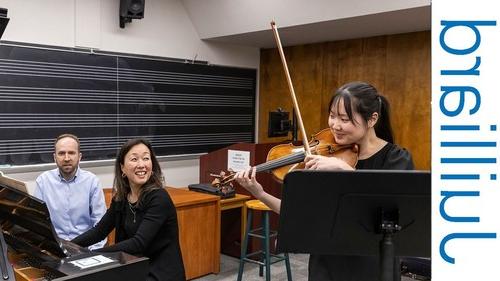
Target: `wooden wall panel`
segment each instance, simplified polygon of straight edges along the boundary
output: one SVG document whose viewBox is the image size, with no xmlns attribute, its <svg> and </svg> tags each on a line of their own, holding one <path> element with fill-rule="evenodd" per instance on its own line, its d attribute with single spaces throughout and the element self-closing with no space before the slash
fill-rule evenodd
<svg viewBox="0 0 500 281">
<path fill-rule="evenodd" d="M 363 51 L 362 55 L 363 61 L 361 72 L 363 74 L 358 78 L 362 81 L 364 76 L 365 81 L 375 86 L 379 91 L 384 92 L 386 77 L 385 73 L 387 65 L 386 62 L 387 56 L 386 52 L 387 42 L 387 36 L 380 36 L 371 38 L 363 39 Z"/>
<path fill-rule="evenodd" d="M 430 31 L 420 32 L 322 43 L 284 48 L 285 52 L 300 105 L 307 133 L 310 135 L 327 126 L 328 104 L 331 96 L 335 89 L 348 82 L 357 80 L 371 83 L 384 95 L 389 99 L 392 107 L 392 123 L 397 143 L 412 152 L 417 169 L 430 169 Z M 273 142 L 285 140 L 288 138 L 267 138 L 268 112 L 274 110 L 279 106 L 288 111 L 293 111 L 282 66 L 277 49 L 268 49 L 261 52 L 261 62 L 259 108 L 259 142 Z"/>
<path fill-rule="evenodd" d="M 396 142 L 407 148 L 411 151 L 417 168 L 424 169 L 430 169 L 430 162 L 431 102 L 431 68 L 430 45 L 430 32 L 420 32 L 408 34 L 398 35 L 389 37 L 387 50 L 386 89 L 384 93 L 389 99 L 392 107 L 392 121 Z"/>
<path fill-rule="evenodd" d="M 338 54 L 338 66 L 339 68 L 337 72 L 339 82 L 346 81 L 358 80 L 363 79 L 363 71 L 365 67 L 363 65 L 363 57 L 362 39 L 354 39 L 345 41 L 335 42 L 340 46 L 337 48 Z"/>
<path fill-rule="evenodd" d="M 304 122 L 305 128 L 311 128 L 312 132 L 317 131 L 320 127 L 320 116 L 312 109 L 321 107 L 323 68 L 323 46 L 319 44 L 307 45 L 291 47 L 284 50 L 291 77 Z M 266 63 L 261 63 L 260 92 L 266 93 L 266 95 L 260 95 L 259 108 L 259 140 L 266 140 L 266 142 L 273 142 L 286 140 L 286 137 L 269 139 L 267 136 L 268 116 L 268 111 L 274 111 L 279 107 L 291 113 L 293 107 L 285 76 L 285 73 L 277 49 L 262 50 L 261 57 L 261 61 Z"/>
<path fill-rule="evenodd" d="M 321 114 L 320 123 L 320 127 L 324 128 L 328 127 L 329 108 L 328 108 L 331 98 L 339 84 L 340 84 L 339 79 L 340 66 L 339 58 L 340 50 L 341 46 L 335 42 L 329 42 L 324 45 L 325 51 L 323 66 L 323 80 L 322 97 L 322 101 L 320 109 L 318 110 Z"/>
<path fill-rule="evenodd" d="M 323 101 L 321 109 L 321 121 L 322 127 L 326 127 L 329 109 L 327 108 L 332 95 L 338 87 L 350 81 L 365 81 L 374 85 L 379 91 L 383 91 L 385 80 L 386 52 L 387 36 L 349 40 L 324 44 L 325 50 L 325 69 L 324 67 Z"/>
</svg>

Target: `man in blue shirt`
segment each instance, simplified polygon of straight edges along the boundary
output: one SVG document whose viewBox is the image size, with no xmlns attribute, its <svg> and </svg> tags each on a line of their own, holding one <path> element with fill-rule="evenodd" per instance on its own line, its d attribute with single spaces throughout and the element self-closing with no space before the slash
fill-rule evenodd
<svg viewBox="0 0 500 281">
<path fill-rule="evenodd" d="M 34 195 L 42 200 L 47 204 L 52 222 L 59 237 L 66 240 L 70 240 L 92 228 L 96 223 L 100 221 L 106 210 L 103 192 L 98 178 L 92 173 L 79 168 L 79 163 L 82 155 L 80 151 L 80 141 L 76 136 L 69 134 L 63 134 L 56 138 L 54 158 L 57 168 L 43 173 L 36 179 L 36 187 Z M 90 249 L 100 248 L 105 244 L 106 240 L 91 246 Z"/>
</svg>

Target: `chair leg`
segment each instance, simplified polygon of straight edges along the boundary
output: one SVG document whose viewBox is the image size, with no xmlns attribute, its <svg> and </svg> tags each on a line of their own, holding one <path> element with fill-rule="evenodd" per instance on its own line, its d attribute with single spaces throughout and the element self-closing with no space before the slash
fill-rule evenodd
<svg viewBox="0 0 500 281">
<path fill-rule="evenodd" d="M 287 274 L 287 279 L 288 281 L 292 281 L 292 277 L 290 264 L 289 257 L 288 253 L 284 253 L 285 259 L 286 268 Z"/>
<path fill-rule="evenodd" d="M 259 257 L 261 258 L 260 262 L 265 262 L 265 239 L 260 239 L 260 249 L 262 250 L 263 256 Z M 264 265 L 260 264 L 259 265 L 259 277 L 263 277 L 264 267 Z M 265 214 L 261 213 L 261 224 L 262 232 L 264 235 L 264 215 Z"/>
<path fill-rule="evenodd" d="M 264 222 L 264 226 L 265 246 L 265 257 L 266 277 L 266 281 L 270 281 L 271 280 L 270 255 L 270 236 L 269 215 L 269 211 L 265 211 L 263 212 Z"/>
<path fill-rule="evenodd" d="M 244 240 L 242 244 L 239 267 L 237 281 L 241 281 L 242 279 L 243 272 L 244 266 L 244 259 L 246 258 L 246 254 L 248 245 L 249 233 L 251 227 L 252 215 L 252 210 L 248 210 L 248 218 L 247 222 L 246 231 L 244 236 Z"/>
</svg>

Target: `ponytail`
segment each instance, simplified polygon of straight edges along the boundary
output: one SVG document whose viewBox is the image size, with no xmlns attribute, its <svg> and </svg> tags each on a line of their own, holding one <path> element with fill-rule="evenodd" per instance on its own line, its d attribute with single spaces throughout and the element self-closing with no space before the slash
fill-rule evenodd
<svg viewBox="0 0 500 281">
<path fill-rule="evenodd" d="M 389 115 L 390 113 L 390 107 L 387 99 L 383 96 L 378 95 L 378 97 L 380 101 L 380 108 L 379 113 L 378 111 L 379 116 L 378 120 L 374 128 L 377 136 L 382 139 L 390 143 L 394 143 L 394 140 L 392 128 L 390 121 Z"/>
</svg>

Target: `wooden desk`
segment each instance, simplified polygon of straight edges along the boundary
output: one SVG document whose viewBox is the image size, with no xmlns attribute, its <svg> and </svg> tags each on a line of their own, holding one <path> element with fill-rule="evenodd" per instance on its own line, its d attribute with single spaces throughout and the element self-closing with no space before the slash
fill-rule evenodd
<svg viewBox="0 0 500 281">
<path fill-rule="evenodd" d="M 220 210 L 221 212 L 227 210 L 238 208 L 241 208 L 241 222 L 240 226 L 241 236 L 241 240 L 239 241 L 243 241 L 245 233 L 246 228 L 247 214 L 247 209 L 245 203 L 247 201 L 251 199 L 253 197 L 246 195 L 240 194 L 236 194 L 235 197 L 224 199 L 220 199 Z M 188 190 L 188 188 L 186 187 L 181 187 L 176 189 Z"/>
<path fill-rule="evenodd" d="M 187 279 L 191 279 L 211 273 L 218 273 L 220 269 L 220 198 L 217 196 L 195 192 L 180 188 L 166 188 L 176 208 L 178 220 L 180 245 Z M 109 204 L 111 197 L 111 189 L 104 189 L 106 201 Z M 107 238 L 113 243 L 114 234 L 112 239 Z"/>
<path fill-rule="evenodd" d="M 222 211 L 236 208 L 241 208 L 241 240 L 239 241 L 243 241 L 246 228 L 247 214 L 247 209 L 245 203 L 245 202 L 251 198 L 251 196 L 240 194 L 236 194 L 235 197 L 226 199 L 221 199 L 220 202 L 220 209 L 222 213 Z"/>
<path fill-rule="evenodd" d="M 211 273 L 218 273 L 220 269 L 220 198 L 217 196 L 195 192 L 183 189 L 175 188 L 166 188 L 176 207 L 179 227 L 179 237 L 187 279 L 191 279 Z"/>
<path fill-rule="evenodd" d="M 238 208 L 241 208 L 241 223 L 240 227 L 241 233 L 241 241 L 243 241 L 246 228 L 247 214 L 247 209 L 245 203 L 247 201 L 251 199 L 253 197 L 246 195 L 240 194 L 236 194 L 235 197 L 224 199 L 220 199 L 220 210 L 221 212 L 226 210 Z M 188 187 L 182 187 L 181 188 L 177 188 L 175 189 L 189 190 Z"/>
</svg>

